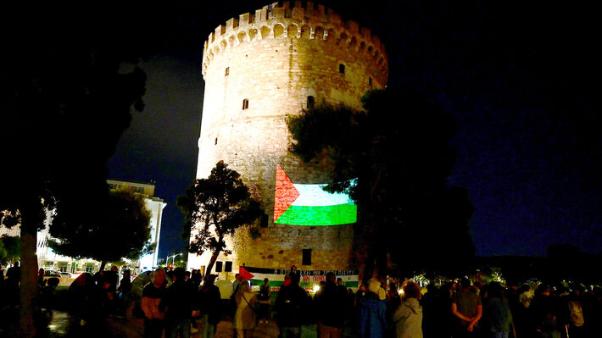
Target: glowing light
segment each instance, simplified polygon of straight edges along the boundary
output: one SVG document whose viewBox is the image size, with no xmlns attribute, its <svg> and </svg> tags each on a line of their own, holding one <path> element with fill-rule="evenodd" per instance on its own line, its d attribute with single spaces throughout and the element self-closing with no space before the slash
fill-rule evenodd
<svg viewBox="0 0 602 338">
<path fill-rule="evenodd" d="M 312 291 L 314 294 L 320 291 L 320 285 L 318 284 L 314 284 L 313 287 Z"/>
</svg>

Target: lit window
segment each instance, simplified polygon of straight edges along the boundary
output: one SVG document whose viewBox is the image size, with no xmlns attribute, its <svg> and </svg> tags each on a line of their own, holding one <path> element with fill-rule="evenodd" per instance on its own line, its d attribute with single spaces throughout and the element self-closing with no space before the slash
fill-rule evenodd
<svg viewBox="0 0 602 338">
<path fill-rule="evenodd" d="M 344 75 L 345 73 L 345 65 L 343 64 L 339 64 L 339 73 Z"/>
<path fill-rule="evenodd" d="M 242 108 L 244 110 L 248 109 L 249 105 L 249 100 L 247 99 L 243 99 Z"/>
</svg>

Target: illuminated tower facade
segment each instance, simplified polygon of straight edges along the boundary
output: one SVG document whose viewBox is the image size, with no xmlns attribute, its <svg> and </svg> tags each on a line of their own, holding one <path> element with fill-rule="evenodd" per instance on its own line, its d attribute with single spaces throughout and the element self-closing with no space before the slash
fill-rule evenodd
<svg viewBox="0 0 602 338">
<path fill-rule="evenodd" d="M 339 270 L 348 268 L 353 234 L 349 208 L 333 208 L 337 203 L 346 204 L 344 196 L 324 196 L 316 186 L 325 182 L 327 176 L 323 167 L 305 164 L 287 152 L 291 141 L 286 122 L 286 116 L 298 114 L 309 107 L 323 103 L 342 104 L 361 110 L 361 98 L 369 89 L 384 88 L 388 74 L 387 58 L 381 42 L 367 29 L 352 21 L 343 22 L 339 15 L 320 5 L 284 2 L 273 4 L 229 20 L 215 29 L 205 42 L 202 65 L 205 87 L 201 132 L 198 144 L 199 152 L 197 178 L 207 178 L 217 161 L 222 160 L 239 173 L 261 203 L 266 215 L 262 221 L 261 236 L 254 239 L 245 231 L 239 231 L 229 245 L 235 250 L 233 255 L 219 258 L 218 269 L 237 271 L 239 264 L 251 268 L 286 269 L 293 265 L 306 270 Z M 300 220 L 299 213 L 312 212 L 314 206 L 330 215 L 344 209 L 344 216 Z M 197 268 L 206 264 L 208 257 L 189 256 L 189 268 Z"/>
</svg>

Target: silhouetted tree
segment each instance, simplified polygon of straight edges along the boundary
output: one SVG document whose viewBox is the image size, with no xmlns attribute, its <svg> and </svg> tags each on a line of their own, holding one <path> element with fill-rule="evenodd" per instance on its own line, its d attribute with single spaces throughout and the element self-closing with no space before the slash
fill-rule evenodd
<svg viewBox="0 0 602 338">
<path fill-rule="evenodd" d="M 74 227 L 58 213 L 53 221 L 53 239 L 49 243 L 56 253 L 67 256 L 79 258 L 90 258 L 101 261 L 101 271 L 107 262 L 118 261 L 123 258 L 138 259 L 143 253 L 146 245 L 150 238 L 150 222 L 151 212 L 146 208 L 143 196 L 127 191 L 111 191 L 108 203 L 103 210 L 97 210 L 102 216 L 97 223 L 83 224 L 78 227 Z"/>
<path fill-rule="evenodd" d="M 5 227 L 20 223 L 22 252 L 20 336 L 29 337 L 34 334 L 32 316 L 32 299 L 35 292 L 36 260 L 36 231 L 43 227 L 47 209 L 56 209 L 73 228 L 96 223 L 100 215 L 95 209 L 107 203 L 106 162 L 112 154 L 120 136 L 130 123 L 132 105 L 137 110 L 143 110 L 141 98 L 144 93 L 145 74 L 137 65 L 142 48 L 138 29 L 143 29 L 134 20 L 133 13 L 120 8 L 118 12 L 106 13 L 95 17 L 79 15 L 53 13 L 44 11 L 12 11 L 15 22 L 3 43 L 10 53 L 3 53 L 3 65 L 2 88 L 7 95 L 0 102 L 2 121 L 0 129 L 0 143 L 3 147 L 3 164 L 0 168 L 3 186 L 0 190 L 0 221 Z"/>
<path fill-rule="evenodd" d="M 472 212 L 472 206 L 465 191 L 447 186 L 446 179 L 450 174 L 454 159 L 454 153 L 448 143 L 455 129 L 452 117 L 435 104 L 417 93 L 408 90 L 399 92 L 383 91 L 371 91 L 363 99 L 364 111 L 357 111 L 341 106 L 322 106 L 289 118 L 288 125 L 295 141 L 290 150 L 306 161 L 318 158 L 332 162 L 332 182 L 326 188 L 331 191 L 348 192 L 357 203 L 359 216 L 354 233 L 355 258 L 361 273 L 370 272 L 373 268 L 384 269 L 387 264 L 386 259 L 388 254 L 403 267 L 427 266 L 443 257 L 448 261 L 463 262 L 474 255 L 474 248 L 468 230 L 467 222 Z"/>
<path fill-rule="evenodd" d="M 20 241 L 18 237 L 14 237 L 5 235 L 0 238 L 0 261 L 4 262 L 18 260 L 20 256 Z"/>
<path fill-rule="evenodd" d="M 260 205 L 251 195 L 248 188 L 241 179 L 239 173 L 229 168 L 224 162 L 220 161 L 216 165 L 207 179 L 197 179 L 184 195 L 178 198 L 178 204 L 186 219 L 185 227 L 191 229 L 195 239 L 190 243 L 189 251 L 201 255 L 206 251 L 210 251 L 212 255 L 207 267 L 205 277 L 209 276 L 216 260 L 221 252 L 228 254 L 232 251 L 226 247 L 225 237 L 234 235 L 236 230 L 245 225 L 250 225 L 262 215 Z"/>
</svg>

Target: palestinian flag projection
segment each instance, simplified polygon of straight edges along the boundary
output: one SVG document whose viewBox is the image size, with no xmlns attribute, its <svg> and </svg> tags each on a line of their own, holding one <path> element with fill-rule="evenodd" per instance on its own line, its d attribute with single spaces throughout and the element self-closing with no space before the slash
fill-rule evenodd
<svg viewBox="0 0 602 338">
<path fill-rule="evenodd" d="M 347 194 L 341 193 L 331 193 L 323 190 L 324 184 L 297 184 L 293 183 L 284 170 L 278 165 L 276 172 L 274 224 L 305 226 L 326 226 L 348 224 L 355 223 L 357 219 L 357 207 Z"/>
</svg>

